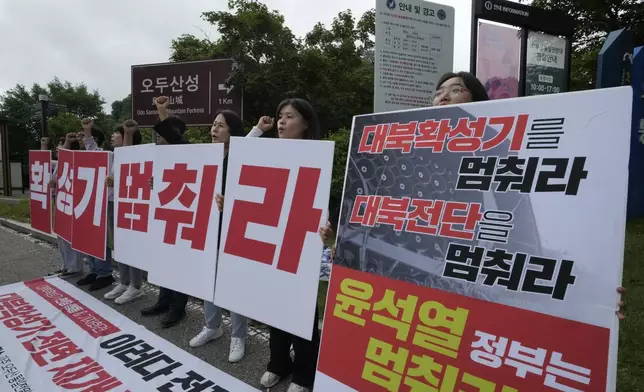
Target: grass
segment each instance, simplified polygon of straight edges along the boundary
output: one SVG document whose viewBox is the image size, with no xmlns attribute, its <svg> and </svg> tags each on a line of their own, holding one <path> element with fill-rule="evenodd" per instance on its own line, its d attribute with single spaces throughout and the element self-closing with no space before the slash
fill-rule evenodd
<svg viewBox="0 0 644 392">
<path fill-rule="evenodd" d="M 641 298 L 644 298 L 644 218 L 632 221 L 627 224 L 623 276 L 623 285 L 627 290 L 625 313 L 626 319 L 621 322 L 619 338 L 618 377 L 617 392 L 630 392 L 639 391 L 644 381 L 644 302 Z M 0 217 L 11 219 L 22 222 L 29 222 L 29 200 L 23 200 L 16 204 L 0 203 Z M 319 283 L 318 297 L 319 317 L 323 318 L 324 313 L 328 283 L 323 281 Z"/>
<path fill-rule="evenodd" d="M 0 202 L 0 218 L 5 218 L 10 219 L 21 222 L 27 223 L 30 221 L 29 204 L 29 200 L 20 200 L 20 202 L 18 203 Z"/>
<path fill-rule="evenodd" d="M 644 295 L 644 218 L 631 221 L 627 225 L 623 277 L 623 285 L 627 290 L 627 295 L 625 296 L 626 306 L 623 311 L 626 317 L 620 324 L 619 344 L 619 352 L 617 374 L 617 392 L 629 392 L 640 391 L 644 382 L 644 303 L 642 299 Z"/>
</svg>

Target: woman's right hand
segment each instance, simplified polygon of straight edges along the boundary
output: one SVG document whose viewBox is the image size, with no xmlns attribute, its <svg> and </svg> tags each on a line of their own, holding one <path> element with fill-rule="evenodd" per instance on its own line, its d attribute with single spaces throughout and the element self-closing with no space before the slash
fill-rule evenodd
<svg viewBox="0 0 644 392">
<path fill-rule="evenodd" d="M 216 201 L 217 207 L 221 213 L 223 210 L 224 200 L 224 196 L 220 194 L 217 194 L 216 197 Z"/>
</svg>

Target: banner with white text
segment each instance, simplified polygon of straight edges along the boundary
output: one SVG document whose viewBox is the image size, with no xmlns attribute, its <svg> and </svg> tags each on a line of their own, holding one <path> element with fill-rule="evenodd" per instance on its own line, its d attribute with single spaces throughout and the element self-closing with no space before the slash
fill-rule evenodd
<svg viewBox="0 0 644 392">
<path fill-rule="evenodd" d="M 257 391 L 256 389 L 198 359 L 130 320 L 81 290 L 58 278 L 48 278 L 13 284 L 0 287 L 0 391 L 7 392 L 99 391 L 104 392 L 155 391 L 179 391 L 190 390 L 226 392 Z"/>
<path fill-rule="evenodd" d="M 34 150 L 36 151 L 29 151 L 29 180 L 30 202 L 30 219 L 32 227 L 45 233 L 51 233 L 52 229 L 51 195 L 50 184 L 52 169 L 51 151 Z"/>
<path fill-rule="evenodd" d="M 629 86 L 591 91 L 466 104 L 355 117 L 333 270 L 324 321 L 316 390 L 403 391 L 471 389 L 495 391 L 596 391 L 615 390 L 618 322 L 615 312 L 619 296 L 615 289 L 621 285 L 626 215 L 632 90 Z"/>
</svg>

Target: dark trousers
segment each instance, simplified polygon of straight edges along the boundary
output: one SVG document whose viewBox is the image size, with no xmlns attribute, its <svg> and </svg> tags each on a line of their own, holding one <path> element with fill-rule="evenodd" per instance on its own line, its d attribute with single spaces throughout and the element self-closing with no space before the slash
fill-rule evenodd
<svg viewBox="0 0 644 392">
<path fill-rule="evenodd" d="M 185 307 L 187 303 L 189 296 L 185 294 L 168 289 L 160 286 L 158 300 L 158 304 L 164 306 L 169 306 L 170 311 L 176 310 L 177 311 L 185 311 Z"/>
<path fill-rule="evenodd" d="M 316 306 L 313 333 L 311 341 L 292 335 L 276 328 L 270 327 L 270 361 L 267 368 L 268 371 L 281 377 L 285 377 L 292 373 L 292 382 L 306 388 L 312 388 L 315 376 L 320 340 L 320 332 L 318 326 L 318 310 Z M 291 360 L 290 351 L 292 344 L 295 355 L 293 361 Z"/>
</svg>

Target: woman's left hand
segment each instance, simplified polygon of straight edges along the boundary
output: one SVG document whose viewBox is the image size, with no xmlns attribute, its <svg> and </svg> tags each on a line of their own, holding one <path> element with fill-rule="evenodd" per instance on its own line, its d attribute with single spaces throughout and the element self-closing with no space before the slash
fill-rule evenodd
<svg viewBox="0 0 644 392">
<path fill-rule="evenodd" d="M 617 309 L 615 313 L 620 321 L 624 320 L 625 316 L 623 315 L 621 311 L 623 306 L 625 306 L 625 302 L 624 301 L 620 299 L 620 300 L 617 304 Z M 626 288 L 619 286 L 616 291 L 620 294 L 621 294 L 622 298 L 626 295 Z"/>
<path fill-rule="evenodd" d="M 333 229 L 331 228 L 331 224 L 328 220 L 325 226 L 320 228 L 319 230 L 319 234 L 323 242 L 326 246 L 331 246 L 329 243 L 334 240 L 333 239 Z"/>
</svg>

